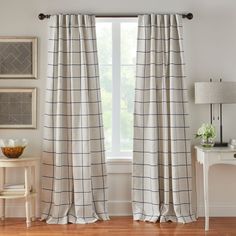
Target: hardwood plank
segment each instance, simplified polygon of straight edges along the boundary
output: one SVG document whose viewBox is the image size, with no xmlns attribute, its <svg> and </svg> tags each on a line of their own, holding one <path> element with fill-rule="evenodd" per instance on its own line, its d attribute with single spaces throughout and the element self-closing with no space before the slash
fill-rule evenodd
<svg viewBox="0 0 236 236">
<path fill-rule="evenodd" d="M 155 223 L 157 224 L 133 221 L 131 217 L 111 217 L 111 221 L 100 221 L 93 224 L 80 225 L 76 224 L 58 225 L 49 225 L 38 220 L 32 223 L 32 227 L 26 229 L 25 219 L 21 218 L 9 218 L 4 221 L 0 221 L 0 236 L 62 236 L 69 235 L 73 236 L 77 235 L 86 236 L 117 236 L 134 235 L 141 236 L 145 235 L 149 236 L 156 235 L 177 235 L 198 236 L 202 235 L 219 236 L 236 236 L 236 217 L 218 217 L 220 218 L 212 217 L 210 219 L 210 230 L 205 233 L 204 228 L 204 218 L 199 218 L 197 222 L 188 224 L 166 223 Z"/>
</svg>

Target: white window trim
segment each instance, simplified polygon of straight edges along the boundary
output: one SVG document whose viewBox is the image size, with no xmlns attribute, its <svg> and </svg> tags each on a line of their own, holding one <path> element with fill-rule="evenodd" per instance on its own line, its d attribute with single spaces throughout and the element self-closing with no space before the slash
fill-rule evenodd
<svg viewBox="0 0 236 236">
<path fill-rule="evenodd" d="M 113 76 L 112 85 L 112 97 L 120 97 L 120 88 L 120 82 L 121 70 L 120 72 L 121 65 L 121 61 L 120 54 L 121 56 L 120 41 L 120 22 L 137 22 L 137 17 L 127 18 L 128 17 L 121 18 L 96 18 L 96 23 L 108 22 L 112 22 L 112 53 L 117 56 L 112 56 L 112 65 L 117 65 L 112 68 L 112 78 Z M 107 163 L 122 164 L 120 163 L 126 164 L 132 162 L 132 152 L 120 152 L 120 99 L 112 99 L 112 108 L 113 106 L 112 113 L 112 152 L 106 152 L 106 157 Z"/>
</svg>

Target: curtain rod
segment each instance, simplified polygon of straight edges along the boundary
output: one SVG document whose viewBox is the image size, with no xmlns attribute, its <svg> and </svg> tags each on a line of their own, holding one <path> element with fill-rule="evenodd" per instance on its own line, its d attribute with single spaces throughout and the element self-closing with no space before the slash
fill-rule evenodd
<svg viewBox="0 0 236 236">
<path fill-rule="evenodd" d="M 124 17 L 125 18 L 134 17 L 138 17 L 138 15 L 136 14 L 132 15 L 96 15 L 97 18 L 120 18 Z M 38 16 L 39 19 L 42 20 L 50 18 L 51 15 L 42 13 L 41 12 Z M 188 13 L 186 14 L 182 14 L 182 18 L 186 18 L 190 20 L 193 18 L 193 14 L 192 13 Z"/>
</svg>

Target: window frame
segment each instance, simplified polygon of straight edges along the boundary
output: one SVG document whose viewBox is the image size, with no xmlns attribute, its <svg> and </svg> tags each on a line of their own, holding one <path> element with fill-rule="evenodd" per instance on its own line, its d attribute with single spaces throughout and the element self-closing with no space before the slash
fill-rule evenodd
<svg viewBox="0 0 236 236">
<path fill-rule="evenodd" d="M 96 23 L 111 23 L 112 33 L 112 78 L 112 125 L 111 148 L 111 152 L 106 151 L 106 158 L 110 160 L 132 160 L 132 149 L 130 152 L 126 151 L 122 152 L 120 149 L 120 141 L 121 137 L 120 128 L 120 119 L 121 109 L 120 105 L 121 97 L 121 64 L 122 66 L 121 59 L 121 26 L 120 28 L 121 23 L 138 23 L 138 18 L 134 17 L 104 18 L 100 17 L 96 19 Z M 105 66 L 107 64 L 100 64 L 101 66 Z"/>
</svg>

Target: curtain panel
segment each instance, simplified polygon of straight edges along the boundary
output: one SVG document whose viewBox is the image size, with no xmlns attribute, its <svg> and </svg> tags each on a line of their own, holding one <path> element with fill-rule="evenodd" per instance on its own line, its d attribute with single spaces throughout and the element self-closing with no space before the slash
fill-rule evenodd
<svg viewBox="0 0 236 236">
<path fill-rule="evenodd" d="M 132 190 L 133 196 L 133 212 L 134 220 L 140 220 L 154 222 L 160 220 L 160 222 L 171 221 L 186 223 L 195 221 L 195 216 L 192 208 L 191 193 L 192 195 L 191 156 L 189 130 L 188 112 L 187 105 L 188 101 L 184 70 L 182 20 L 181 15 L 158 15 L 152 14 L 139 16 L 138 31 L 137 62 L 135 97 L 134 120 L 133 179 L 133 186 Z"/>
<path fill-rule="evenodd" d="M 49 27 L 48 72 L 45 101 L 45 114 L 42 171 L 42 219 L 51 224 L 65 224 L 69 222 L 76 223 L 90 223 L 101 219 L 105 220 L 109 219 L 107 211 L 107 180 L 104 147 L 104 140 L 100 90 L 95 25 L 95 17 L 87 15 L 55 15 L 50 18 Z"/>
</svg>

